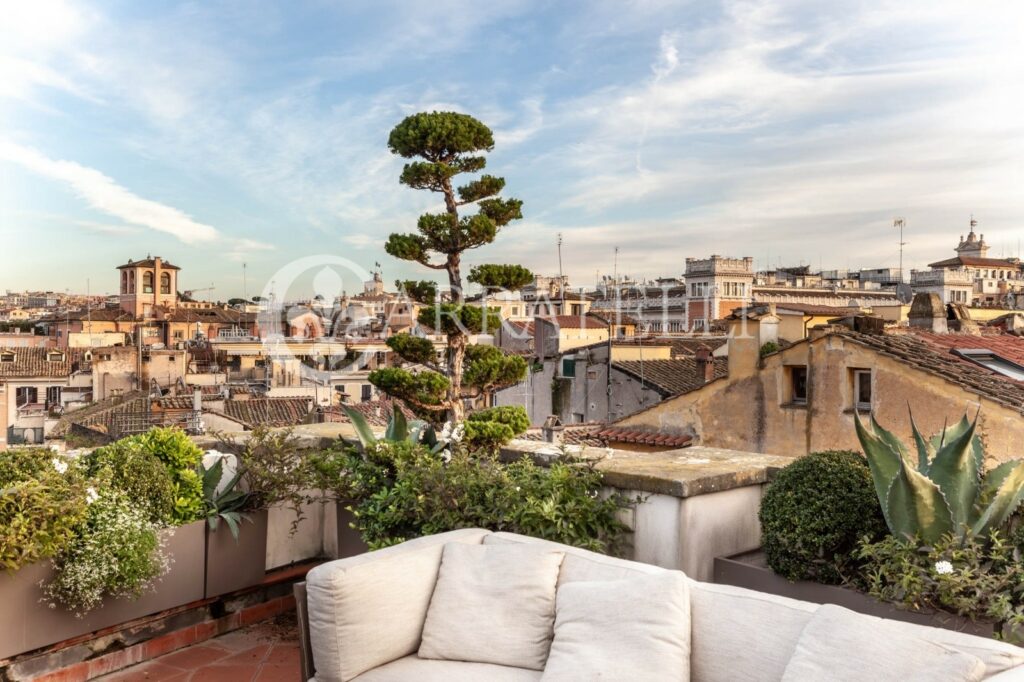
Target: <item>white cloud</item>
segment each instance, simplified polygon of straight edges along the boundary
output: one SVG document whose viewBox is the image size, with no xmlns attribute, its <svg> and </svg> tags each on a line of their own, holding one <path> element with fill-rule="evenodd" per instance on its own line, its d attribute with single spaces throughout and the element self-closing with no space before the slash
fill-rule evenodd
<svg viewBox="0 0 1024 682">
<path fill-rule="evenodd" d="M 139 197 L 101 172 L 70 161 L 50 159 L 34 149 L 0 139 L 0 159 L 4 159 L 45 177 L 66 183 L 93 208 L 123 220 L 127 223 L 170 234 L 187 244 L 212 241 L 219 237 L 217 230 L 211 226 L 197 222 L 178 209 L 153 201 Z"/>
</svg>

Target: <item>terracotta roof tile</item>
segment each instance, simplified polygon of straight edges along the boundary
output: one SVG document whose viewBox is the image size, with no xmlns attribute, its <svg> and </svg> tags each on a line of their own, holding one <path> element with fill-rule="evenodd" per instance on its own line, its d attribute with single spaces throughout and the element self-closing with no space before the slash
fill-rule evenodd
<svg viewBox="0 0 1024 682">
<path fill-rule="evenodd" d="M 642 381 L 665 397 L 688 392 L 701 387 L 706 383 L 698 374 L 696 357 L 680 355 L 674 359 L 616 361 L 611 364 L 613 368 L 625 373 L 635 380 Z M 727 375 L 727 358 L 714 358 L 714 380 Z"/>
<path fill-rule="evenodd" d="M 77 353 L 39 347 L 2 347 L 0 353 L 0 379 L 9 378 L 48 377 L 52 378 L 69 376 L 75 369 L 79 357 Z M 51 357 L 60 358 L 52 361 Z"/>
<path fill-rule="evenodd" d="M 291 426 L 304 423 L 312 411 L 312 401 L 308 398 L 264 398 L 260 399 L 225 400 L 222 414 L 251 428 L 257 426 L 282 427 Z"/>
</svg>

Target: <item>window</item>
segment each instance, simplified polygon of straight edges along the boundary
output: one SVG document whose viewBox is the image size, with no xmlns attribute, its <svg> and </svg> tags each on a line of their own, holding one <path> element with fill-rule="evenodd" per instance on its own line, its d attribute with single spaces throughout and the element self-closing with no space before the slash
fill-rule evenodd
<svg viewBox="0 0 1024 682">
<path fill-rule="evenodd" d="M 518 316 L 519 314 L 519 309 L 517 306 L 513 306 L 512 308 L 511 306 L 511 315 L 514 316 Z"/>
<path fill-rule="evenodd" d="M 183 331 L 179 329 L 180 330 L 175 330 L 173 333 L 173 338 L 177 340 L 182 340 L 184 337 L 184 333 Z"/>
<path fill-rule="evenodd" d="M 853 377 L 853 400 L 854 408 L 860 410 L 870 410 L 872 405 L 872 376 L 870 370 L 862 369 L 853 370 L 852 379 Z"/>
<path fill-rule="evenodd" d="M 36 403 L 38 399 L 38 392 L 36 387 L 18 387 L 16 390 L 16 405 L 19 407 Z"/>
<path fill-rule="evenodd" d="M 573 423 L 585 423 L 585 415 L 581 413 L 573 413 Z"/>
<path fill-rule="evenodd" d="M 160 294 L 171 294 L 171 283 L 170 273 L 165 272 L 160 275 Z"/>
<path fill-rule="evenodd" d="M 364 403 L 372 399 L 372 386 L 368 384 L 361 384 L 361 399 Z"/>
<path fill-rule="evenodd" d="M 790 380 L 790 403 L 799 405 L 807 403 L 807 370 L 806 366 L 795 366 L 789 368 Z"/>
<path fill-rule="evenodd" d="M 562 376 L 568 378 L 574 378 L 576 375 L 576 362 L 575 358 L 563 358 L 562 363 Z"/>
<path fill-rule="evenodd" d="M 1000 356 L 986 349 L 957 349 L 952 352 L 963 358 L 997 373 L 1017 381 L 1024 381 L 1024 367 L 1006 358 Z"/>
<path fill-rule="evenodd" d="M 61 387 L 57 386 L 50 386 L 46 388 L 46 402 L 47 406 L 58 406 L 61 402 Z"/>
<path fill-rule="evenodd" d="M 47 362 L 64 362 L 65 358 L 64 354 L 60 352 L 49 352 L 47 355 Z"/>
<path fill-rule="evenodd" d="M 11 363 L 15 362 L 16 356 L 14 353 L 8 352 L 0 353 L 0 362 L 5 363 Z"/>
<path fill-rule="evenodd" d="M 148 271 L 143 274 L 143 293 L 153 293 L 154 289 L 154 277 L 153 272 Z"/>
</svg>

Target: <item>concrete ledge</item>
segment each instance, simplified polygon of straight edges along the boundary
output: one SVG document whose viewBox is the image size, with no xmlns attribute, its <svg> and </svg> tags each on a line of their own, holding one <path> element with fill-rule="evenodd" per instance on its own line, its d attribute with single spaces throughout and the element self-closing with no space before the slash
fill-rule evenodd
<svg viewBox="0 0 1024 682">
<path fill-rule="evenodd" d="M 596 468 L 603 473 L 605 484 L 619 489 L 666 495 L 682 498 L 766 483 L 778 469 L 792 462 L 792 458 L 698 446 L 658 452 L 639 452 L 606 448 L 567 446 L 564 452 L 580 457 L 597 460 Z M 549 462 L 561 456 L 563 450 L 549 443 L 521 440 L 515 440 L 502 448 L 502 458 L 513 459 L 527 455 L 540 463 Z"/>
</svg>

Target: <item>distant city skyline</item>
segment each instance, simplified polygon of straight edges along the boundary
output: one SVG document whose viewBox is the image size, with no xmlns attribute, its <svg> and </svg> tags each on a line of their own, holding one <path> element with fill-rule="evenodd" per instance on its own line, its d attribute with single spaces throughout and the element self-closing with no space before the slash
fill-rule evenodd
<svg viewBox="0 0 1024 682">
<path fill-rule="evenodd" d="M 759 2 L 676 3 L 612 2 L 543 4 L 538 2 L 347 3 L 336 9 L 313 3 L 95 5 L 67 0 L 40 0 L 6 7 L 0 46 L 0 290 L 44 289 L 116 293 L 116 265 L 152 253 L 182 266 L 181 290 L 215 286 L 214 299 L 242 296 L 245 261 L 248 297 L 259 294 L 284 264 L 319 253 L 338 254 L 367 268 L 380 261 L 387 282 L 437 274 L 391 258 L 382 250 L 387 233 L 412 231 L 417 214 L 440 206 L 397 182 L 403 161 L 386 151 L 387 132 L 407 114 L 449 108 L 475 115 L 496 131 L 488 172 L 507 177 L 507 194 L 524 200 L 524 217 L 467 262 L 520 262 L 540 274 L 557 274 L 556 234 L 564 234 L 564 270 L 575 286 L 591 286 L 598 275 L 612 275 L 618 245 L 618 273 L 642 279 L 682 275 L 685 256 L 753 256 L 757 267 L 806 264 L 827 269 L 898 266 L 897 215 L 907 219 L 905 272 L 949 256 L 973 214 L 994 256 L 1019 254 L 1024 212 L 1019 192 L 1024 144 L 1024 55 L 1017 44 L 1024 29 L 1024 8 L 1010 4 L 988 12 L 956 2 L 859 3 Z"/>
</svg>

